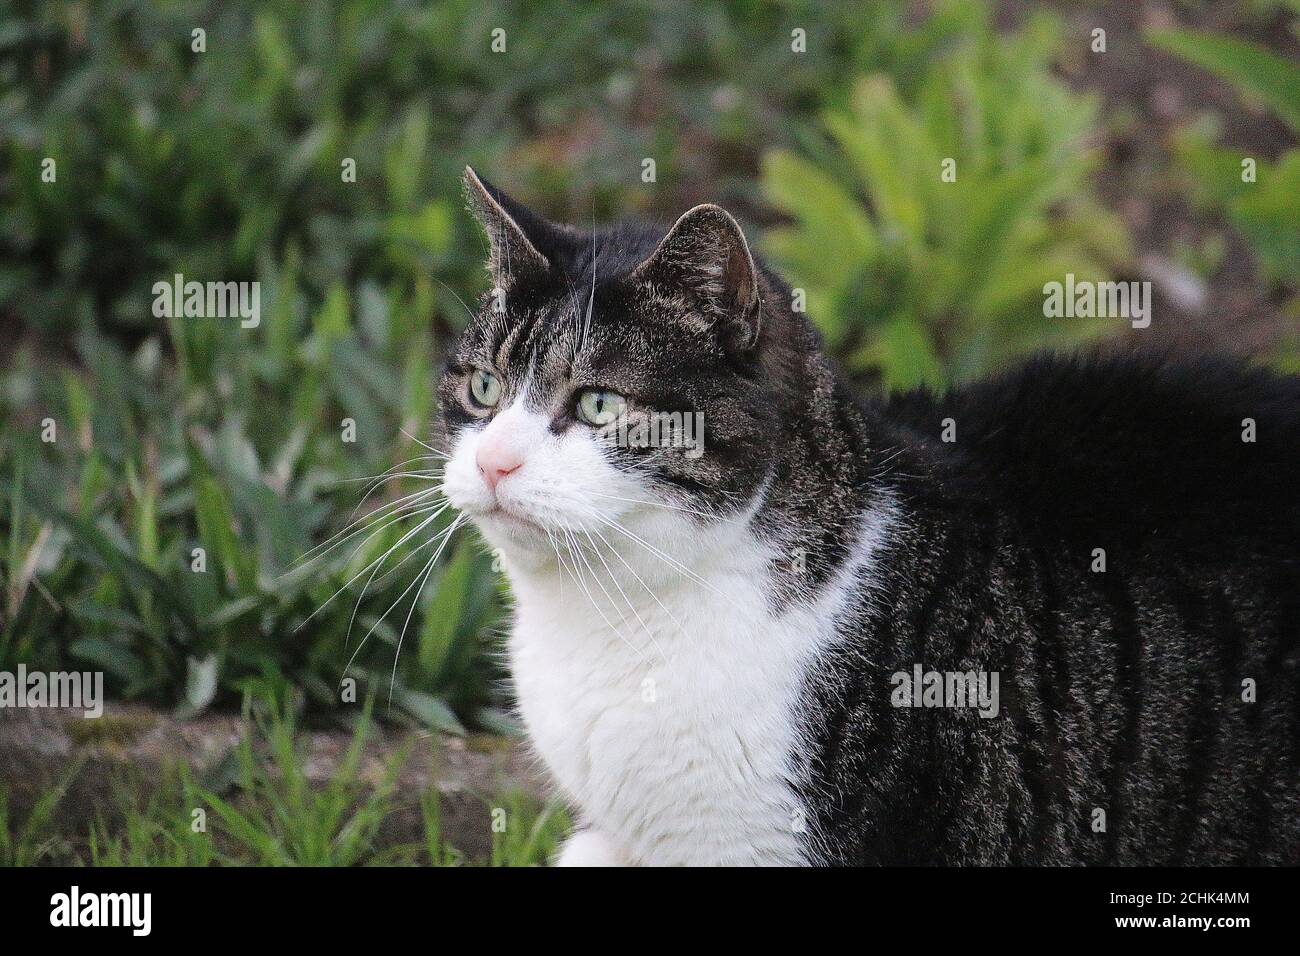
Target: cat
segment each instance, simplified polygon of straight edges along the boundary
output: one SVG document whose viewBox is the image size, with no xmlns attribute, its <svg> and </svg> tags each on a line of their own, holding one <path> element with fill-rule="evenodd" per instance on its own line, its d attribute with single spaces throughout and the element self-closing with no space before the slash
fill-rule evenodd
<svg viewBox="0 0 1300 956">
<path fill-rule="evenodd" d="M 549 222 L 466 168 L 468 206 L 488 234 L 492 286 L 446 361 L 437 432 L 448 453 L 441 489 L 500 556 L 514 603 L 508 654 L 520 715 L 530 743 L 575 811 L 579 827 L 557 855 L 559 865 L 1300 864 L 1300 381 L 1227 360 L 1041 356 L 1000 377 L 938 395 L 921 390 L 863 403 L 833 367 L 810 320 L 792 309 L 792 290 L 754 255 L 736 219 L 714 204 L 693 207 L 667 229 L 632 223 L 584 231 Z M 696 448 L 669 428 L 650 445 L 632 440 L 621 422 L 702 420 Z"/>
</svg>

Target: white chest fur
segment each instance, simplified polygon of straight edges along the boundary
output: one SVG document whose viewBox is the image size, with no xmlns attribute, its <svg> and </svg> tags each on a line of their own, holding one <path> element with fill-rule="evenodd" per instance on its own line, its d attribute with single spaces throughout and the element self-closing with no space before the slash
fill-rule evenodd
<svg viewBox="0 0 1300 956">
<path fill-rule="evenodd" d="M 523 718 L 533 744 L 565 791 L 581 810 L 582 822 L 608 838 L 627 861 L 644 864 L 792 864 L 802 862 L 800 836 L 805 820 L 789 784 L 796 732 L 793 709 L 807 661 L 828 638 L 832 622 L 809 607 L 778 616 L 769 611 L 756 549 L 752 556 L 733 555 L 725 567 L 701 574 L 708 586 L 685 578 L 656 590 L 657 601 L 646 589 L 624 581 L 621 594 L 610 577 L 584 566 L 584 588 L 571 576 L 516 580 L 517 616 L 510 643 L 513 670 Z"/>
</svg>

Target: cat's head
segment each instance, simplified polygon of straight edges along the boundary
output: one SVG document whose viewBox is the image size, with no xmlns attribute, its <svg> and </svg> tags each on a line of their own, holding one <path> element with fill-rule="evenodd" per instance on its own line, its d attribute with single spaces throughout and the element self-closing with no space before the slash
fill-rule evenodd
<svg viewBox="0 0 1300 956">
<path fill-rule="evenodd" d="M 447 461 L 443 488 L 451 503 L 474 520 L 489 542 L 518 560 L 551 556 L 555 546 L 605 544 L 623 551 L 655 548 L 674 554 L 748 515 L 769 479 L 781 428 L 779 387 L 788 293 L 757 265 L 739 225 L 720 207 L 704 204 L 685 212 L 669 230 L 636 224 L 589 230 L 550 223 L 466 169 L 465 184 L 471 210 L 488 234 L 492 285 L 449 357 L 439 391 Z"/>
</svg>

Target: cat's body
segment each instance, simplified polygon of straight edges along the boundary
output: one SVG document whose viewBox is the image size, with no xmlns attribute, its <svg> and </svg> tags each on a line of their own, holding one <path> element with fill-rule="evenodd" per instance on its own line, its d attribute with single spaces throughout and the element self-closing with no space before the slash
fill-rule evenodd
<svg viewBox="0 0 1300 956">
<path fill-rule="evenodd" d="M 753 263 L 734 224 L 713 212 L 687 214 L 668 237 L 641 229 L 582 236 L 541 222 L 470 176 L 470 198 L 494 241 L 494 270 L 514 307 L 470 330 L 443 387 L 451 452 L 446 490 L 502 552 L 516 605 L 509 652 L 524 727 L 585 828 L 563 852 L 568 863 L 1049 863 L 1300 862 L 1300 383 L 1224 364 L 1182 366 L 1146 360 L 1041 361 L 1010 377 L 935 399 L 919 393 L 863 408 L 839 384 L 810 324 L 787 308 L 788 289 Z M 694 462 L 672 451 L 601 447 L 570 411 L 585 384 L 630 395 L 629 407 L 701 409 L 711 446 Z M 898 677 L 919 670 L 998 677 L 995 709 L 899 706 Z M 489 365 L 498 379 L 491 405 L 464 396 L 465 377 Z"/>
<path fill-rule="evenodd" d="M 1166 864 L 1300 861 L 1300 523 L 1296 495 L 1300 456 L 1300 385 L 1228 363 L 1173 363 L 1130 357 L 1095 361 L 1040 360 L 1017 374 L 933 401 L 911 397 L 876 410 L 907 445 L 886 485 L 903 504 L 903 520 L 879 554 L 884 583 L 874 610 L 846 630 L 844 641 L 814 666 L 807 723 L 828 728 L 804 778 L 808 794 L 828 787 L 844 797 L 820 803 L 819 827 L 837 836 L 828 858 L 833 862 Z M 919 663 L 927 669 L 999 672 L 1002 706 L 998 719 L 984 720 L 971 711 L 898 709 L 869 690 L 885 675 Z M 1246 418 L 1274 433 L 1277 441 L 1242 441 Z M 960 424 L 952 444 L 931 441 L 949 418 Z M 1252 703 L 1242 699 L 1247 678 L 1257 691 Z"/>
</svg>

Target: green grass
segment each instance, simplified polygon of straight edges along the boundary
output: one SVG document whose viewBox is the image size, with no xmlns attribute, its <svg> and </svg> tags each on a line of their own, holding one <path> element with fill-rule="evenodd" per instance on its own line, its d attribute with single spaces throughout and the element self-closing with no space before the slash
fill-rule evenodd
<svg viewBox="0 0 1300 956">
<path fill-rule="evenodd" d="M 313 784 L 306 773 L 300 728 L 291 707 L 258 705 L 247 707 L 249 732 L 223 763 L 200 782 L 186 764 L 169 767 L 160 781 L 136 781 L 119 789 L 117 812 L 99 815 L 84 832 L 67 832 L 59 812 L 64 788 L 54 788 L 42 795 L 22 820 L 9 812 L 7 797 L 0 790 L 0 864 L 15 866 L 62 863 L 102 866 L 266 866 L 467 865 L 526 866 L 546 864 L 569 825 L 565 811 L 518 791 L 502 793 L 483 805 L 483 833 L 491 833 L 491 850 L 487 859 L 472 859 L 444 838 L 439 795 L 434 789 L 418 793 L 400 792 L 395 785 L 406 752 L 390 755 L 377 777 L 363 771 L 364 743 L 373 730 L 369 707 L 363 712 L 336 772 L 324 784 Z M 384 830 L 403 812 L 408 822 L 400 832 L 416 832 L 416 839 L 396 840 Z"/>
<path fill-rule="evenodd" d="M 58 857 L 65 848 L 57 835 L 56 816 L 59 804 L 65 794 L 62 786 L 56 786 L 48 790 L 39 797 L 22 820 L 18 820 L 10 808 L 8 791 L 0 787 L 0 866 L 20 867 L 34 865 L 50 861 Z"/>
</svg>

